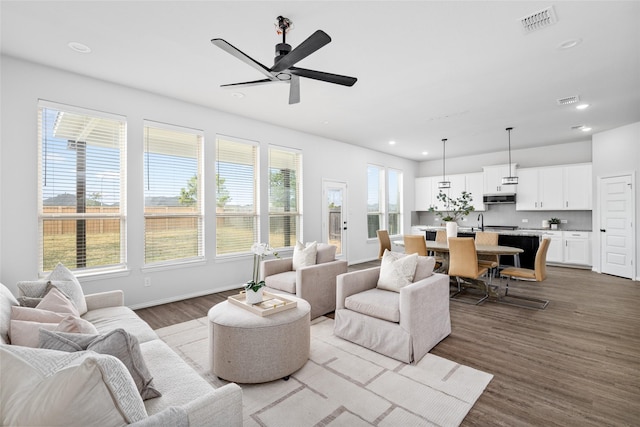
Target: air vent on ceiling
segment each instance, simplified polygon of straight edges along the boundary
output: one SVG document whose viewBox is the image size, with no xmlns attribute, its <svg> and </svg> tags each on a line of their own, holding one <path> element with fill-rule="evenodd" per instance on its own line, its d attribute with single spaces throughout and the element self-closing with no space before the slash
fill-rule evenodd
<svg viewBox="0 0 640 427">
<path fill-rule="evenodd" d="M 521 22 L 523 29 L 525 33 L 530 33 L 537 30 L 544 28 L 557 22 L 557 18 L 554 11 L 553 6 L 549 7 L 521 18 L 518 20 Z"/>
<path fill-rule="evenodd" d="M 558 105 L 564 106 L 562 105 L 568 105 L 576 103 L 580 100 L 578 95 L 574 95 L 576 96 L 572 96 L 558 99 L 557 101 Z"/>
</svg>

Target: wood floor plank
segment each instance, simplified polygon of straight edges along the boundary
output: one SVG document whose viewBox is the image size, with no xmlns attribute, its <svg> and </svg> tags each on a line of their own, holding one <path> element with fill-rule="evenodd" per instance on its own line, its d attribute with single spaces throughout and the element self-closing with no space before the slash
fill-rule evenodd
<svg viewBox="0 0 640 427">
<path fill-rule="evenodd" d="M 548 267 L 548 279 L 540 283 L 513 283 L 510 292 L 551 300 L 546 310 L 533 310 L 487 302 L 479 307 L 451 301 L 452 334 L 435 347 L 430 353 L 494 374 L 494 378 L 464 420 L 462 426 L 640 426 L 640 283 L 629 280 L 578 269 Z M 205 316 L 209 308 L 237 291 L 229 291 L 136 311 L 153 329 Z M 354 270 L 377 264 L 375 262 L 349 268 Z"/>
</svg>

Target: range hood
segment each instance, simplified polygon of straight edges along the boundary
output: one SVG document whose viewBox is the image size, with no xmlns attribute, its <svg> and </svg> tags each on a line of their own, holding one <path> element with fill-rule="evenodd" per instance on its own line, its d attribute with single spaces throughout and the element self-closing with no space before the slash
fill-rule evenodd
<svg viewBox="0 0 640 427">
<path fill-rule="evenodd" d="M 487 194 L 483 196 L 483 204 L 512 204 L 516 203 L 516 193 L 503 193 L 501 194 Z"/>
</svg>

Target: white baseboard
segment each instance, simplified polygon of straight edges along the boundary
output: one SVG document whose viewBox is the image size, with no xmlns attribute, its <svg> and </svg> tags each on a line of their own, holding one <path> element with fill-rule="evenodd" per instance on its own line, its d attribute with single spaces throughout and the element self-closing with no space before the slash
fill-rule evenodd
<svg viewBox="0 0 640 427">
<path fill-rule="evenodd" d="M 135 310 L 151 307 L 153 306 L 175 302 L 197 297 L 208 295 L 215 293 L 241 288 L 243 286 L 240 284 L 236 286 L 231 286 L 220 288 L 218 288 L 213 291 L 209 290 L 176 296 L 171 297 L 167 298 L 154 300 L 128 306 L 130 309 Z"/>
</svg>

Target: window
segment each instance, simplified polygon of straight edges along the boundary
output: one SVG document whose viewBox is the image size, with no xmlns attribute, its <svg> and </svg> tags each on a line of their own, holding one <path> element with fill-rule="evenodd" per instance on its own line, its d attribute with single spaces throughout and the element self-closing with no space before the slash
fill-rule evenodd
<svg viewBox="0 0 640 427">
<path fill-rule="evenodd" d="M 301 169 L 302 157 L 300 152 L 283 148 L 269 147 L 269 243 L 272 247 L 279 248 L 295 246 L 296 241 L 302 241 L 301 228 L 302 213 L 301 204 L 301 192 L 302 182 Z"/>
<path fill-rule="evenodd" d="M 401 171 L 393 169 L 388 169 L 388 183 L 387 187 L 388 191 L 388 200 L 387 204 L 388 208 L 387 228 L 389 235 L 397 235 L 402 234 L 402 190 L 403 184 L 402 179 L 403 175 Z"/>
<path fill-rule="evenodd" d="M 379 166 L 372 165 L 368 165 L 367 171 L 368 177 L 367 223 L 368 227 L 368 238 L 376 238 L 377 236 L 376 231 L 382 228 L 384 221 L 384 168 Z"/>
<path fill-rule="evenodd" d="M 249 252 L 253 243 L 258 241 L 258 218 L 259 214 L 258 207 L 257 177 L 258 163 L 258 147 L 256 143 L 220 136 L 216 140 L 216 254 L 220 255 Z"/>
<path fill-rule="evenodd" d="M 144 253 L 145 264 L 167 263 L 203 258 L 203 212 L 201 176 L 201 157 L 203 141 L 202 132 L 153 122 L 145 121 L 144 130 L 144 234 L 145 238 Z"/>
<path fill-rule="evenodd" d="M 125 228 L 126 222 L 126 167 L 126 123 L 124 117 L 40 101 L 38 106 L 39 194 L 39 244 L 40 248 L 39 265 L 41 272 L 51 271 L 59 261 L 72 270 L 88 271 L 122 269 L 126 262 Z"/>
</svg>

